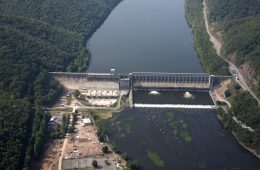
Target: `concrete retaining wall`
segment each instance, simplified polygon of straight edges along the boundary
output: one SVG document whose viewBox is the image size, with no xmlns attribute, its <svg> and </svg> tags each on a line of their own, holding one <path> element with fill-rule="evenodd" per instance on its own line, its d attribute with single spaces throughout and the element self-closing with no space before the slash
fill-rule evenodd
<svg viewBox="0 0 260 170">
<path fill-rule="evenodd" d="M 113 79 L 109 80 L 110 79 L 102 79 L 98 78 L 98 79 L 89 78 L 86 76 L 81 76 L 73 75 L 75 76 L 57 75 L 53 75 L 54 79 L 55 79 L 61 83 L 65 88 L 71 90 L 84 89 L 103 90 L 119 90 L 119 83 L 117 80 Z"/>
<path fill-rule="evenodd" d="M 202 89 L 208 90 L 216 83 L 225 79 L 230 78 L 230 76 L 218 76 L 210 75 L 202 73 L 154 73 L 150 72 L 146 73 L 137 73 L 121 74 L 99 73 L 79 73 L 57 72 L 52 72 L 53 77 L 57 80 L 66 88 L 71 90 L 82 89 L 104 90 L 135 89 L 144 89 L 152 90 L 150 89 L 163 90 L 182 90 L 182 89 L 190 91 L 191 90 L 204 90 Z"/>
</svg>

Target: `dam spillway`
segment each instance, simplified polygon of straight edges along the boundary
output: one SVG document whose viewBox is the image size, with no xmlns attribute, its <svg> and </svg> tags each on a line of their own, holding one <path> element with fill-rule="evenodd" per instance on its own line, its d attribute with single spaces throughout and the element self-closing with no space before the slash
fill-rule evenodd
<svg viewBox="0 0 260 170">
<path fill-rule="evenodd" d="M 231 76 L 219 76 L 211 75 L 203 73 L 174 73 L 152 72 L 135 72 L 127 74 L 113 73 L 82 73 L 60 72 L 51 72 L 50 74 L 66 88 L 70 90 L 82 89 L 105 90 L 149 90 L 172 91 L 207 91 L 212 88 L 215 82 L 217 82 L 222 79 L 231 78 Z"/>
<path fill-rule="evenodd" d="M 113 93 L 118 95 L 116 96 L 128 95 L 129 103 L 131 108 L 135 107 L 144 108 L 176 108 L 199 109 L 214 109 L 217 107 L 214 105 L 204 105 L 200 103 L 195 104 L 167 103 L 163 104 L 157 103 L 145 103 L 135 102 L 134 98 L 134 92 L 141 91 L 163 91 L 167 93 L 172 92 L 208 92 L 214 85 L 214 84 L 231 77 L 232 76 L 219 76 L 211 75 L 203 73 L 173 73 L 151 72 L 135 72 L 127 74 L 118 74 L 114 72 L 108 73 L 82 73 L 60 72 L 51 72 L 51 74 L 55 80 L 59 81 L 67 90 L 71 91 L 75 90 L 79 90 L 89 98 L 95 98 L 97 99 L 108 98 L 108 93 Z M 113 98 L 117 98 L 114 95 Z"/>
<path fill-rule="evenodd" d="M 132 105 L 134 106 L 132 107 L 139 108 L 166 108 L 183 109 L 215 109 L 218 107 L 214 105 L 196 105 L 180 104 L 146 104 L 136 103 Z"/>
<path fill-rule="evenodd" d="M 62 72 L 51 72 L 50 74 L 52 75 L 54 79 L 61 83 L 66 89 L 71 90 L 83 89 L 98 90 L 118 90 L 119 88 L 119 82 L 118 84 L 119 77 L 115 75 L 107 73 L 82 73 Z"/>
<path fill-rule="evenodd" d="M 170 90 L 168 91 L 179 90 L 186 91 L 186 90 L 190 91 L 197 90 L 209 90 L 212 86 L 213 81 L 212 76 L 207 74 L 201 73 L 170 73 L 150 72 L 134 72 L 136 73 L 132 73 L 131 82 L 132 88 L 135 90 L 163 90 L 165 91 Z"/>
</svg>

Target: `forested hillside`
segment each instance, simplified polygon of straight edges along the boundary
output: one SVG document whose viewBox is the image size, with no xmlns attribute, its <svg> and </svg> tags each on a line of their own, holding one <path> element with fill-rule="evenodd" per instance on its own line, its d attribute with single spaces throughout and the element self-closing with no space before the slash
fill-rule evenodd
<svg viewBox="0 0 260 170">
<path fill-rule="evenodd" d="M 260 112 L 260 108 L 259 108 L 256 100 L 252 97 L 250 93 L 246 92 L 237 91 L 233 91 L 231 103 L 232 107 L 229 111 L 229 113 L 224 113 L 226 112 L 218 110 L 220 118 L 224 126 L 224 127 L 233 132 L 233 133 L 239 141 L 239 142 L 243 143 L 243 145 L 252 149 L 259 155 L 260 153 L 260 134 L 259 136 L 260 128 L 260 118 L 259 114 Z M 234 122 L 233 116 L 236 116 L 237 119 L 247 125 L 251 127 L 254 131 L 254 132 L 247 130 L 249 129 L 242 128 L 235 120 Z"/>
<path fill-rule="evenodd" d="M 62 87 L 49 76 L 48 71 L 83 71 L 87 69 L 89 58 L 89 53 L 85 47 L 86 41 L 96 29 L 104 20 L 110 12 L 121 0 L 27 0 L 23 1 L 11 0 L 1 0 L 0 5 L 0 109 L 0 169 L 29 169 L 31 159 L 37 159 L 40 157 L 41 149 L 45 139 L 46 131 L 46 126 L 48 122 L 49 114 L 42 110 L 42 106 L 48 105 L 52 104 L 62 91 Z"/>
<path fill-rule="evenodd" d="M 227 1 L 223 0 L 207 0 L 210 10 L 210 17 L 211 26 L 214 26 L 215 30 L 222 32 L 224 44 L 222 53 L 226 55 L 232 52 L 236 52 L 237 54 L 236 64 L 240 65 L 248 60 L 254 69 L 257 75 L 259 75 L 259 64 L 260 60 L 259 47 L 259 35 L 260 22 L 258 14 L 259 10 L 259 1 L 251 0 L 231 0 Z M 218 111 L 224 127 L 233 132 L 238 140 L 248 147 L 255 150 L 259 155 L 260 151 L 260 138 L 259 134 L 260 126 L 260 111 L 256 100 L 247 92 L 242 92 L 238 90 L 232 90 L 231 96 L 232 100 L 231 104 L 232 106 L 228 114 L 221 110 Z M 227 68 L 226 64 L 221 65 L 221 59 L 216 54 L 215 50 L 213 48 L 206 30 L 203 17 L 203 0 L 186 0 L 185 6 L 186 10 L 186 16 L 193 30 L 195 47 L 200 57 L 202 64 L 207 72 L 213 72 L 210 70 L 215 70 L 219 73 Z M 236 116 L 238 120 L 253 128 L 255 132 L 251 132 L 246 129 L 242 128 L 233 120 L 232 116 Z M 259 87 L 259 82 L 255 87 Z M 217 59 L 212 59 L 213 56 Z"/>
<path fill-rule="evenodd" d="M 186 0 L 185 3 L 185 7 L 186 17 L 190 26 L 191 26 L 193 33 L 194 46 L 199 57 L 203 68 L 204 68 L 204 71 L 212 74 L 216 74 L 223 75 L 228 74 L 227 63 L 220 58 L 216 53 L 215 49 L 213 48 L 209 39 L 209 37 L 206 31 L 205 22 L 204 24 L 202 9 L 203 11 L 203 6 L 202 4 L 203 0 Z"/>
<path fill-rule="evenodd" d="M 219 32 L 223 35 L 220 38 L 223 44 L 222 47 L 222 54 L 226 57 L 233 61 L 238 66 L 240 66 L 242 73 L 259 97 L 260 97 L 260 36 L 260 0 L 227 0 L 229 1 L 221 0 L 207 0 L 207 4 L 209 9 L 209 17 L 208 17 L 212 27 L 214 27 L 215 31 Z M 234 53 L 236 57 L 231 57 Z"/>
</svg>

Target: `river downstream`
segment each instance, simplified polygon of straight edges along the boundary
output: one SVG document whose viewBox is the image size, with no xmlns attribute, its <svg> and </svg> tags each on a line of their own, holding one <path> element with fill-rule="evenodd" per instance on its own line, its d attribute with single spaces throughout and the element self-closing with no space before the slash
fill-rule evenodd
<svg viewBox="0 0 260 170">
<path fill-rule="evenodd" d="M 240 146 L 229 132 L 224 129 L 218 120 L 216 111 L 212 110 L 166 109 L 125 109 L 123 112 L 117 113 L 110 119 L 103 123 L 108 128 L 110 141 L 117 146 L 121 152 L 127 152 L 132 159 L 136 159 L 140 161 L 144 169 L 151 170 L 163 169 L 172 170 L 215 169 L 240 170 L 244 169 L 257 170 L 260 166 L 260 161 Z M 124 0 L 115 8 L 107 19 L 90 39 L 87 45 L 91 53 L 89 72 L 108 72 L 110 68 L 115 68 L 119 72 L 134 72 L 141 71 L 164 72 L 186 72 L 197 73 L 203 71 L 196 53 L 193 46 L 192 33 L 186 22 L 184 7 L 184 0 Z M 182 93 L 161 93 L 158 97 L 151 96 L 146 92 L 139 92 L 134 94 L 134 100 L 141 103 L 212 104 L 212 102 L 208 94 L 193 94 L 194 98 L 188 99 L 184 99 Z M 162 161 L 159 167 L 149 156 L 149 153 L 155 153 Z"/>
</svg>

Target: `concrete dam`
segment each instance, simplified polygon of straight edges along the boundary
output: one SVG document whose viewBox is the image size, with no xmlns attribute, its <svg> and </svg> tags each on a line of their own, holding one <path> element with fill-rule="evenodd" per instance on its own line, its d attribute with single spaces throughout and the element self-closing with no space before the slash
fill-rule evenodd
<svg viewBox="0 0 260 170">
<path fill-rule="evenodd" d="M 200 73 L 156 73 L 149 72 L 145 73 L 132 73 L 131 76 L 131 85 L 130 87 L 135 90 L 146 90 L 175 91 L 199 91 L 199 90 L 203 91 L 207 91 L 212 87 L 213 83 L 213 76 L 211 75 Z"/>
<path fill-rule="evenodd" d="M 105 73 L 81 73 L 61 72 L 51 72 L 51 73 L 55 80 L 59 81 L 66 89 L 71 90 L 75 90 L 79 89 L 84 90 L 84 89 L 103 90 L 118 90 L 119 88 L 119 82 L 120 78 L 116 75 L 109 74 Z"/>
<path fill-rule="evenodd" d="M 133 101 L 133 92 L 141 90 L 152 91 L 190 91 L 207 92 L 216 84 L 223 80 L 231 78 L 233 76 L 219 76 L 211 75 L 203 73 L 175 73 L 153 72 L 134 72 L 126 74 L 127 73 L 117 73 L 113 72 L 109 73 L 82 73 L 60 72 L 52 72 L 50 73 L 55 80 L 59 81 L 67 90 L 94 91 L 102 91 L 99 93 L 113 91 L 118 92 L 118 94 L 128 94 L 129 96 L 130 107 L 146 107 L 179 108 L 193 108 L 212 109 L 216 108 L 212 106 L 201 106 L 179 105 L 160 105 L 134 104 Z M 98 97 L 102 98 L 102 94 Z"/>
<path fill-rule="evenodd" d="M 105 73 L 82 73 L 60 72 L 51 72 L 50 74 L 66 88 L 70 90 L 83 89 L 101 89 L 108 90 L 112 89 L 119 90 L 123 89 L 126 90 L 172 90 L 186 90 L 190 91 L 197 90 L 207 90 L 211 89 L 214 84 L 219 81 L 224 79 L 231 78 L 231 76 L 219 76 L 211 75 L 203 73 L 172 73 L 150 72 L 135 72 L 127 74 Z"/>
</svg>

